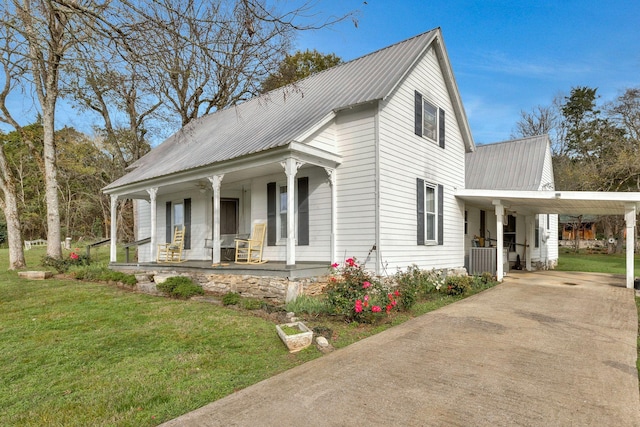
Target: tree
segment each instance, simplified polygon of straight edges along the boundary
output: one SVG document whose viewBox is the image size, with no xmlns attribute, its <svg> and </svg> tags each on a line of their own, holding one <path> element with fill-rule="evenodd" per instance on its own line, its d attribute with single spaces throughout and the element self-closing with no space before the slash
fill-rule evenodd
<svg viewBox="0 0 640 427">
<path fill-rule="evenodd" d="M 264 93 L 289 84 L 294 83 L 313 74 L 342 63 L 341 58 L 332 53 L 330 54 L 323 54 L 314 49 L 313 51 L 308 50 L 302 51 L 298 51 L 292 55 L 287 55 L 279 65 L 277 71 L 268 75 L 261 84 L 260 92 Z"/>
</svg>

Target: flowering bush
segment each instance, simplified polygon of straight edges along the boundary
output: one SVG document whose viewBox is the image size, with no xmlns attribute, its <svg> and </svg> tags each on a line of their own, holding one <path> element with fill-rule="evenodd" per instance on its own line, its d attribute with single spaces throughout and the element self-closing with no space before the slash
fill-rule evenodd
<svg viewBox="0 0 640 427">
<path fill-rule="evenodd" d="M 401 294 L 398 290 L 393 291 L 380 281 L 374 278 L 358 264 L 355 258 L 348 258 L 342 267 L 338 264 L 332 264 L 332 274 L 327 291 L 327 301 L 334 313 L 342 315 L 348 320 L 364 322 L 374 322 L 378 317 L 399 309 L 397 301 Z"/>
</svg>

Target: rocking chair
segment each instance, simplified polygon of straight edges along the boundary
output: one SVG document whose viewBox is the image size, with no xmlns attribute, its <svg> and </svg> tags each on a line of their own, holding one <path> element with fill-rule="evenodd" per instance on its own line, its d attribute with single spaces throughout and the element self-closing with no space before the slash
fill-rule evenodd
<svg viewBox="0 0 640 427">
<path fill-rule="evenodd" d="M 171 243 L 158 244 L 157 261 L 159 263 L 163 262 L 172 263 L 177 263 L 183 261 L 181 257 L 184 244 L 184 237 L 185 233 L 184 226 L 175 226 L 173 238 Z"/>
<path fill-rule="evenodd" d="M 262 260 L 262 256 L 263 246 L 266 229 L 266 223 L 256 223 L 253 228 L 251 235 L 249 239 L 235 239 L 236 245 L 235 262 L 242 264 L 262 264 L 267 262 L 266 260 Z"/>
</svg>

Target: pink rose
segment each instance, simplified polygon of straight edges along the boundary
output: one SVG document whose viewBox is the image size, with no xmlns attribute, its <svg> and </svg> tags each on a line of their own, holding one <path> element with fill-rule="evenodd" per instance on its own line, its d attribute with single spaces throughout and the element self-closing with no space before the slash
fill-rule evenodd
<svg viewBox="0 0 640 427">
<path fill-rule="evenodd" d="M 349 258 L 344 262 L 350 267 L 356 266 L 355 265 L 355 260 L 353 258 Z"/>
<path fill-rule="evenodd" d="M 355 305 L 355 312 L 357 313 L 361 313 L 363 308 L 362 307 L 362 301 L 360 300 L 356 300 Z"/>
<path fill-rule="evenodd" d="M 367 281 L 363 282 L 362 288 L 365 289 L 369 288 L 371 285 L 371 283 Z"/>
<path fill-rule="evenodd" d="M 381 312 L 382 310 L 380 306 L 372 306 L 372 312 Z"/>
<path fill-rule="evenodd" d="M 331 266 L 331 268 L 338 268 L 339 264 L 337 263 L 333 263 Z"/>
</svg>

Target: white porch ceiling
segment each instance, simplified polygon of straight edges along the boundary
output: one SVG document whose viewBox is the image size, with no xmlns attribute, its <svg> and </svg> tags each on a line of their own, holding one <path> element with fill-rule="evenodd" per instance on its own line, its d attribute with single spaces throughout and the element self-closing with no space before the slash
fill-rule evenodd
<svg viewBox="0 0 640 427">
<path fill-rule="evenodd" d="M 499 201 L 509 211 L 526 215 L 543 214 L 557 214 L 580 215 L 584 214 L 607 215 L 624 215 L 627 208 L 631 207 L 640 208 L 640 192 L 598 192 L 564 191 L 555 190 L 543 191 L 482 190 L 478 189 L 460 189 L 455 191 L 456 197 L 470 204 L 488 210 L 492 210 L 495 202 Z"/>
</svg>

